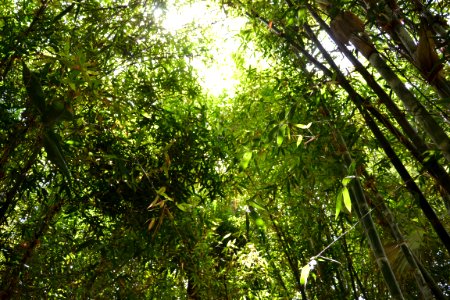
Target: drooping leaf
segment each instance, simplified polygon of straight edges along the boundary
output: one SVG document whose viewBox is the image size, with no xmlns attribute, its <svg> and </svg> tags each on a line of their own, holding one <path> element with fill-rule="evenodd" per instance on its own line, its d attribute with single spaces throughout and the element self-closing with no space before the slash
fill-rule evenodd
<svg viewBox="0 0 450 300">
<path fill-rule="evenodd" d="M 73 113 L 72 109 L 69 104 L 64 102 L 65 101 L 58 100 L 56 101 L 55 101 L 49 106 L 48 107 L 44 113 L 43 118 L 43 122 L 48 126 L 50 126 L 63 120 L 69 121 L 73 119 Z"/>
<path fill-rule="evenodd" d="M 51 130 L 46 130 L 43 135 L 44 147 L 47 154 L 47 158 L 58 167 L 58 168 L 67 178 L 71 177 L 67 164 L 62 153 L 62 150 L 59 141 L 58 136 Z"/>
<path fill-rule="evenodd" d="M 341 211 L 343 202 L 343 196 L 342 189 L 341 189 L 338 194 L 336 202 L 336 208 L 335 215 L 335 219 L 337 219 Z"/>
<path fill-rule="evenodd" d="M 46 109 L 45 98 L 39 77 L 34 73 L 30 71 L 26 64 L 22 60 L 22 69 L 23 81 L 32 104 L 38 111 L 40 114 L 44 114 Z"/>
<path fill-rule="evenodd" d="M 297 141 L 296 146 L 298 147 L 301 143 L 303 139 L 303 135 L 299 135 Z"/>
<path fill-rule="evenodd" d="M 149 223 L 148 228 L 148 232 L 149 230 L 150 232 L 156 223 L 157 218 L 156 220 L 156 218 L 152 218 L 150 222 Z"/>
<path fill-rule="evenodd" d="M 308 277 L 309 277 L 310 269 L 310 267 L 308 263 L 307 265 L 303 266 L 301 272 L 300 283 L 306 285 Z"/>
<path fill-rule="evenodd" d="M 344 204 L 346 208 L 350 213 L 351 211 L 351 200 L 348 188 L 346 187 L 344 187 L 342 191 L 342 195 Z"/>
</svg>

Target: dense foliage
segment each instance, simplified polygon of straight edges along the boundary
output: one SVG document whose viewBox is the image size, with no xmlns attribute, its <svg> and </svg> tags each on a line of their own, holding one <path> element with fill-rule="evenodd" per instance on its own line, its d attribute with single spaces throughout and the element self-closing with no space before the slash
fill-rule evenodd
<svg viewBox="0 0 450 300">
<path fill-rule="evenodd" d="M 449 79 L 450 36 L 447 21 L 450 12 L 444 1 L 314 1 L 230 1 L 215 5 L 230 17 L 245 16 L 249 22 L 240 34 L 241 48 L 233 55 L 239 80 L 237 90 L 218 97 L 209 96 L 200 82 L 192 59 L 222 60 L 211 53 L 213 32 L 195 22 L 173 33 L 162 26 L 166 2 L 104 0 L 72 2 L 67 1 L 2 1 L 0 10 L 0 298 L 191 299 L 442 299 L 450 296 L 450 196 Z M 249 63 L 253 50 L 261 53 L 259 62 Z"/>
</svg>

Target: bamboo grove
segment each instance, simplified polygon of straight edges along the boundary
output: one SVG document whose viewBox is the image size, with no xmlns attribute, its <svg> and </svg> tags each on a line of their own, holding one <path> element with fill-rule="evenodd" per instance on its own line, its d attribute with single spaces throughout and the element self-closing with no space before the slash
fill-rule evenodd
<svg viewBox="0 0 450 300">
<path fill-rule="evenodd" d="M 210 2 L 208 6 L 216 8 L 226 18 L 245 17 L 248 22 L 239 35 L 241 46 L 233 55 L 239 84 L 234 91 L 211 97 L 201 84 L 193 60 L 225 60 L 210 53 L 215 32 L 197 20 L 172 33 L 164 28 L 161 16 L 171 7 L 194 5 L 197 1 L 186 2 L 98 0 L 90 1 L 25 0 L 0 3 L 0 299 L 61 298 L 106 299 L 447 299 L 450 295 L 450 129 L 450 54 L 449 7 L 444 1 L 340 0 L 294 1 L 290 0 Z M 249 63 L 253 51 L 261 52 L 261 63 Z"/>
</svg>

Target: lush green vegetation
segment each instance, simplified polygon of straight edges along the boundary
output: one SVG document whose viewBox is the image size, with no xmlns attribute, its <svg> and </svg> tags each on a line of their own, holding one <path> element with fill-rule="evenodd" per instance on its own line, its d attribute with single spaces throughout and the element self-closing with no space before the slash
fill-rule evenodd
<svg viewBox="0 0 450 300">
<path fill-rule="evenodd" d="M 329 299 L 445 299 L 450 296 L 450 126 L 450 37 L 448 21 L 450 10 L 445 1 L 326 1 L 231 1 L 209 4 L 228 18 L 245 17 L 248 21 L 238 37 L 241 45 L 233 56 L 239 85 L 217 96 L 210 93 L 202 82 L 201 62 L 207 67 L 229 61 L 204 18 L 212 17 L 208 13 L 177 30 L 168 30 L 163 25 L 166 1 L 114 0 L 73 1 L 25 0 L 0 2 L 0 299 Z"/>
</svg>

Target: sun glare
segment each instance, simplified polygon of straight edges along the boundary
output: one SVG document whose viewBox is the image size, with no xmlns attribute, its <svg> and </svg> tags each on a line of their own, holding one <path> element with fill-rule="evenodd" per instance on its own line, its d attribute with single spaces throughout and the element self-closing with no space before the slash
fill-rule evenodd
<svg viewBox="0 0 450 300">
<path fill-rule="evenodd" d="M 195 38 L 201 39 L 205 35 L 209 41 L 209 56 L 213 58 L 209 60 L 202 56 L 188 58 L 191 66 L 195 68 L 199 77 L 199 80 L 205 90 L 214 97 L 225 96 L 232 98 L 235 94 L 235 90 L 239 82 L 238 73 L 238 69 L 233 58 L 233 54 L 241 50 L 241 41 L 238 35 L 247 22 L 247 18 L 230 16 L 216 4 L 205 1 L 188 4 L 180 4 L 169 3 L 165 12 L 161 10 L 157 9 L 153 12 L 157 18 L 161 18 L 162 27 L 169 32 L 175 34 L 179 31 L 186 30 L 192 32 L 191 39 L 195 40 Z M 246 67 L 255 67 L 260 69 L 264 69 L 270 67 L 268 61 L 264 59 L 262 54 L 252 49 L 250 43 L 247 47 L 244 65 Z M 344 57 L 337 55 L 334 58 L 336 62 L 345 73 L 349 73 L 353 71 L 351 63 Z M 320 39 L 326 49 L 333 53 L 336 47 L 329 37 L 322 33 Z"/>
<path fill-rule="evenodd" d="M 212 59 L 206 61 L 205 57 L 190 57 L 189 62 L 196 70 L 200 81 L 205 90 L 211 95 L 217 97 L 223 95 L 230 97 L 234 95 L 235 86 L 240 82 L 236 77 L 237 69 L 232 57 L 232 54 L 239 50 L 240 45 L 240 40 L 237 35 L 243 27 L 247 21 L 242 17 L 233 17 L 228 15 L 218 6 L 205 1 L 179 6 L 169 4 L 162 20 L 162 25 L 165 30 L 172 33 L 183 30 L 192 30 L 192 37 L 201 36 L 201 33 L 195 31 L 202 31 L 210 42 L 209 46 L 209 54 Z M 157 17 L 163 13 L 155 11 Z"/>
</svg>

